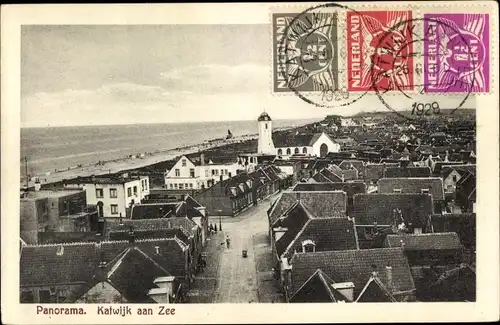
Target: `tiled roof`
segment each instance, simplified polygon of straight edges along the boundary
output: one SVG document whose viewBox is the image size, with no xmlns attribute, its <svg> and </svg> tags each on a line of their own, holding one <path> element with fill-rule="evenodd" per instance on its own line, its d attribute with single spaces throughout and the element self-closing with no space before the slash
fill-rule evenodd
<svg viewBox="0 0 500 325">
<path fill-rule="evenodd" d="M 379 278 L 378 275 L 373 275 L 368 281 L 359 296 L 357 297 L 356 302 L 395 302 L 397 301 L 394 297 L 389 290 Z"/>
<path fill-rule="evenodd" d="M 431 173 L 431 171 L 429 167 L 411 167 L 407 168 L 393 167 L 389 167 L 385 169 L 384 176 L 386 178 L 392 178 L 425 177 L 430 177 Z"/>
<path fill-rule="evenodd" d="M 344 170 L 348 170 L 352 168 L 350 167 L 357 169 L 359 173 L 364 173 L 364 162 L 359 160 L 343 160 L 339 165 L 340 168 Z"/>
<path fill-rule="evenodd" d="M 356 225 L 373 225 L 375 221 L 379 225 L 393 225 L 395 210 L 400 209 L 406 224 L 411 223 L 417 225 L 426 225 L 428 218 L 433 212 L 433 204 L 431 196 L 426 194 L 355 194 L 353 200 L 353 215 Z"/>
<path fill-rule="evenodd" d="M 292 267 L 292 277 L 293 285 L 292 292 L 297 289 L 319 268 L 335 282 L 353 282 L 355 286 L 355 296 L 359 296 L 359 294 L 369 279 L 374 271 L 378 272 L 378 276 L 387 288 L 387 277 L 385 271 L 386 266 L 391 266 L 392 270 L 393 286 L 396 291 L 409 291 L 415 289 L 407 259 L 402 248 L 384 248 L 380 249 L 370 249 L 335 251 L 327 251 L 311 253 L 299 253 L 294 255 L 291 261 Z"/>
<path fill-rule="evenodd" d="M 177 214 L 180 204 L 178 201 L 173 203 L 165 203 L 143 204 L 136 204 L 132 207 L 131 212 L 131 219 L 150 219 L 161 218 L 171 216 Z"/>
<path fill-rule="evenodd" d="M 330 217 L 334 216 L 339 217 L 345 217 L 347 197 L 345 192 L 338 191 L 334 192 L 330 191 L 326 192 L 313 192 L 291 191 L 289 192 L 283 192 L 281 196 L 278 198 L 270 212 L 269 218 L 272 225 L 283 213 L 289 209 L 299 200 L 313 214 L 318 217 Z"/>
<path fill-rule="evenodd" d="M 377 180 L 381 178 L 383 178 L 384 170 L 387 166 L 384 164 L 368 164 L 365 166 L 365 170 L 364 179 L 367 180 Z"/>
<path fill-rule="evenodd" d="M 20 262 L 20 286 L 51 286 L 61 284 L 66 284 L 85 283 L 91 280 L 97 266 L 98 256 L 94 243 L 77 243 L 73 244 L 58 244 L 29 246 L 24 246 L 22 250 Z M 58 256 L 58 251 L 62 253 Z"/>
<path fill-rule="evenodd" d="M 476 170 L 476 165 L 474 164 L 464 164 L 460 165 L 452 165 L 454 166 L 448 165 L 443 165 L 441 171 L 441 175 L 444 181 L 450 174 L 452 171 L 456 171 L 462 176 L 466 175 L 467 173 L 471 173 L 475 174 Z"/>
<path fill-rule="evenodd" d="M 459 250 L 463 248 L 457 233 L 451 232 L 446 233 L 435 233 L 415 234 L 393 235 L 387 235 L 386 240 L 387 247 L 402 247 L 404 242 L 404 250 Z"/>
<path fill-rule="evenodd" d="M 444 200 L 444 195 L 443 182 L 441 178 L 384 178 L 380 179 L 378 183 L 379 193 L 394 193 L 393 189 L 402 189 L 401 193 L 410 193 L 417 194 L 422 193 L 422 189 L 430 190 L 433 200 Z"/>
<path fill-rule="evenodd" d="M 167 271 L 155 262 L 137 247 L 131 247 L 116 261 L 108 274 L 108 280 L 125 298 L 129 303 L 150 303 L 155 301 L 148 296 L 149 289 L 159 287 L 153 282 L 156 278 L 170 275 Z"/>
<path fill-rule="evenodd" d="M 155 239 L 139 240 L 135 242 L 135 246 L 145 253 L 158 264 L 174 276 L 183 276 L 186 274 L 184 250 L 186 248 L 183 242 L 177 238 L 165 238 L 161 239 Z M 125 241 L 119 242 L 103 242 L 101 245 L 102 249 L 105 254 L 105 260 L 109 262 L 118 254 L 128 248 L 131 244 Z M 156 247 L 158 247 L 159 254 L 156 253 Z"/>
<path fill-rule="evenodd" d="M 354 169 L 350 170 L 344 170 L 343 173 L 344 177 L 344 181 L 358 180 L 358 174 L 359 176 L 358 170 Z"/>
<path fill-rule="evenodd" d="M 305 241 L 310 240 L 314 243 L 316 251 L 325 251 L 358 249 L 356 230 L 353 222 L 346 218 L 312 218 L 304 225 L 302 229 L 291 242 L 287 250 L 288 256 L 295 251 L 300 252 L 302 251 L 302 242 Z"/>
<path fill-rule="evenodd" d="M 366 186 L 364 183 L 352 182 L 348 183 L 344 182 L 332 182 L 334 183 L 326 182 L 322 182 L 320 183 L 298 183 L 294 186 L 293 191 L 343 191 L 347 193 L 347 197 L 352 197 L 356 194 L 362 193 L 366 193 Z"/>
<path fill-rule="evenodd" d="M 318 269 L 295 293 L 289 300 L 290 303 L 320 302 L 330 302 L 345 301 L 348 299 L 339 292 L 333 288 L 334 281 L 327 276 L 324 272 Z"/>
<path fill-rule="evenodd" d="M 167 228 L 165 229 L 143 230 L 134 230 L 133 234 L 136 240 L 147 239 L 172 238 L 177 237 L 187 245 L 190 243 L 189 238 L 189 233 L 182 228 Z M 129 231 L 114 231 L 109 233 L 109 241 L 128 241 L 130 237 Z"/>
<path fill-rule="evenodd" d="M 290 244 L 303 228 L 304 226 L 312 217 L 311 213 L 307 209 L 301 202 L 298 202 L 292 206 L 283 216 L 276 221 L 275 226 L 287 228 L 287 231 L 275 242 L 275 246 L 277 255 L 281 258 L 286 251 Z"/>
<path fill-rule="evenodd" d="M 122 225 L 117 223 L 109 224 L 108 228 L 110 232 L 113 231 L 129 231 L 132 226 L 132 231 L 148 231 L 160 229 L 175 228 L 182 228 L 190 235 L 194 234 L 194 228 L 196 228 L 196 223 L 190 219 L 186 217 L 171 217 L 173 218 L 150 219 L 130 220 L 126 219 L 122 220 Z"/>
<path fill-rule="evenodd" d="M 290 132 L 286 133 L 273 133 L 272 138 L 275 148 L 292 147 L 305 147 L 310 146 L 315 134 L 310 133 L 305 134 L 303 133 L 295 134 L 294 132 Z"/>
<path fill-rule="evenodd" d="M 53 244 L 64 243 L 87 242 L 98 242 L 104 240 L 104 238 L 102 235 L 98 235 L 97 232 L 38 232 L 38 244 Z"/>
</svg>

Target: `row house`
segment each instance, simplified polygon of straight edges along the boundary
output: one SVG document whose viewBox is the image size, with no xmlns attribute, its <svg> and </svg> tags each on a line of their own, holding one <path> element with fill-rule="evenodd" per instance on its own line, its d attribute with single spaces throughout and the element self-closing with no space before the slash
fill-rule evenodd
<svg viewBox="0 0 500 325">
<path fill-rule="evenodd" d="M 97 230 L 98 218 L 96 209 L 91 207 L 87 207 L 86 192 L 80 189 L 76 190 L 38 190 L 23 192 L 20 201 L 20 234 L 22 239 L 29 244 L 37 244 L 39 241 L 39 234 L 43 232 L 88 232 Z"/>
<path fill-rule="evenodd" d="M 355 194 L 353 198 L 353 210 L 350 216 L 354 218 L 360 247 L 364 249 L 383 247 L 383 243 L 386 235 L 399 232 L 420 233 L 432 232 L 431 216 L 433 213 L 433 205 L 432 196 L 428 194 L 399 194 L 395 193 L 387 194 L 374 193 L 372 194 Z"/>
<path fill-rule="evenodd" d="M 20 261 L 20 303 L 123 303 L 164 303 L 181 301 L 191 282 L 191 269 L 189 263 L 189 247 L 177 237 L 173 238 L 134 240 L 132 236 L 130 241 L 112 241 L 97 243 L 79 243 L 48 245 L 22 246 Z"/>
<path fill-rule="evenodd" d="M 456 202 L 464 213 L 476 213 L 476 175 L 475 171 L 473 172 L 469 172 L 462 177 L 458 181 L 456 187 Z"/>
<path fill-rule="evenodd" d="M 407 259 L 402 248 L 381 248 L 379 249 L 326 251 L 300 253 L 294 254 L 285 270 L 286 274 L 284 284 L 286 298 L 287 302 L 347 302 L 351 303 L 362 302 L 402 302 L 415 301 L 415 287 Z M 316 292 L 322 293 L 316 296 Z"/>
<path fill-rule="evenodd" d="M 378 192 L 384 194 L 396 193 L 407 194 L 431 194 L 434 206 L 434 213 L 442 213 L 445 208 L 445 199 L 442 179 L 438 177 L 415 177 L 411 178 L 384 178 L 379 180 L 378 185 Z"/>
<path fill-rule="evenodd" d="M 313 218 L 317 219 L 336 218 L 346 219 L 343 226 L 346 231 L 345 227 L 349 227 L 353 228 L 352 224 L 347 223 L 346 210 L 346 205 L 347 197 L 345 192 L 339 191 L 306 192 L 300 191 L 288 191 L 283 193 L 272 205 L 268 211 L 269 232 L 271 247 L 275 257 L 275 262 L 279 268 L 283 258 L 287 257 L 290 250 L 296 241 L 297 234 L 305 231 L 305 227 L 309 226 L 313 227 L 317 225 L 315 220 L 310 226 L 309 220 Z M 319 241 L 320 234 L 313 238 Z M 350 235 L 354 237 L 355 235 L 351 229 Z M 316 246 L 311 236 L 312 245 Z M 319 244 L 318 249 L 321 249 L 322 244 Z M 338 239 L 345 237 L 339 235 Z M 338 242 L 334 241 L 334 245 Z"/>
<path fill-rule="evenodd" d="M 446 233 L 408 234 L 389 235 L 386 238 L 385 247 L 402 247 L 408 259 L 416 289 L 416 293 L 418 301 L 435 301 L 438 296 L 434 294 L 433 286 L 443 274 L 458 267 L 462 264 L 464 248 L 457 233 L 451 232 Z M 457 282 L 461 282 L 459 277 Z"/>
<path fill-rule="evenodd" d="M 169 190 L 198 190 L 208 188 L 221 181 L 228 179 L 236 174 L 240 168 L 236 161 L 218 161 L 214 158 L 211 158 L 206 161 L 203 152 L 199 158 L 193 157 L 191 159 L 186 156 L 180 157 L 173 167 L 165 172 L 165 187 Z"/>
<path fill-rule="evenodd" d="M 303 191 L 307 192 L 324 191 L 342 191 L 346 193 L 347 197 L 347 204 L 346 211 L 348 215 L 351 215 L 353 208 L 353 199 L 355 194 L 367 193 L 367 188 L 365 184 L 361 182 L 327 182 L 323 183 L 299 183 L 294 186 L 292 190 L 295 191 Z"/>
<path fill-rule="evenodd" d="M 475 173 L 476 169 L 476 164 L 462 164 L 460 165 L 444 165 L 441 170 L 441 176 L 443 180 L 443 184 L 445 192 L 445 194 L 449 194 L 454 195 L 456 192 L 457 184 L 461 178 L 471 173 Z"/>
<path fill-rule="evenodd" d="M 130 207 L 148 198 L 150 191 L 149 176 L 132 176 L 127 173 L 119 175 L 114 175 L 83 177 L 79 177 L 71 180 L 66 180 L 63 185 L 67 188 L 72 188 L 76 187 L 85 189 L 87 204 L 96 206 L 100 218 L 119 218 L 127 215 Z"/>
<path fill-rule="evenodd" d="M 154 239 L 161 238 L 178 238 L 189 248 L 188 257 L 191 268 L 190 276 L 194 276 L 198 269 L 196 261 L 200 258 L 204 244 L 204 240 L 201 227 L 194 221 L 187 217 L 166 217 L 168 218 L 152 219 L 128 220 L 123 220 L 118 223 L 108 223 L 106 231 L 106 238 L 112 241 L 118 241 L 129 240 L 132 236 L 136 240 Z"/>
</svg>

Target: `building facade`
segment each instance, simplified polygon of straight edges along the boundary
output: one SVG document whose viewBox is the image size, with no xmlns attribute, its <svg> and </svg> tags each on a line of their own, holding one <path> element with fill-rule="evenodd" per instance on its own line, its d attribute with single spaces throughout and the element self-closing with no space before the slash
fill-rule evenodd
<svg viewBox="0 0 500 325">
<path fill-rule="evenodd" d="M 169 190 L 198 190 L 208 188 L 222 180 L 225 180 L 235 175 L 239 167 L 236 162 L 220 163 L 215 163 L 210 159 L 206 162 L 203 154 L 201 154 L 199 161 L 194 161 L 184 156 L 181 157 L 172 168 L 165 173 L 165 187 Z"/>
<path fill-rule="evenodd" d="M 135 204 L 141 203 L 141 201 L 148 198 L 150 191 L 150 184 L 148 176 L 130 176 L 126 173 L 119 176 L 106 176 L 83 178 L 79 178 L 72 180 L 70 184 L 64 185 L 67 187 L 82 187 L 85 189 L 87 204 L 92 205 L 97 207 L 99 217 L 112 218 L 127 217 L 127 211 Z"/>
</svg>

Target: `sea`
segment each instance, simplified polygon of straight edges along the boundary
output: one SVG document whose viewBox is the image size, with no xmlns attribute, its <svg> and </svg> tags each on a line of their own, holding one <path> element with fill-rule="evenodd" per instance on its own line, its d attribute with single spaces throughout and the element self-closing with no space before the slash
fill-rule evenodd
<svg viewBox="0 0 500 325">
<path fill-rule="evenodd" d="M 162 151 L 187 146 L 199 144 L 211 139 L 225 138 L 229 129 L 234 136 L 254 134 L 258 132 L 256 121 L 232 121 L 228 122 L 212 122 L 188 123 L 116 125 L 104 126 L 81 126 L 59 127 L 27 128 L 21 128 L 21 175 L 25 175 L 25 157 L 28 165 L 28 175 L 40 175 L 44 173 L 76 166 L 80 164 L 86 165 L 98 162 L 122 158 L 132 155 L 141 153 Z M 318 119 L 302 119 L 298 120 L 273 120 L 273 129 L 298 126 L 318 121 Z"/>
</svg>

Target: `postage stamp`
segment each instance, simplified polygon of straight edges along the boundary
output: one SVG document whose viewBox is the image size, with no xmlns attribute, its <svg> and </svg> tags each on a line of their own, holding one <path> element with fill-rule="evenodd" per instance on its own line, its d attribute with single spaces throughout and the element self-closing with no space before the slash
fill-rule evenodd
<svg viewBox="0 0 500 325">
<path fill-rule="evenodd" d="M 277 12 L 272 11 L 273 62 L 272 93 L 280 95 L 295 95 L 307 103 L 319 107 L 327 108 L 349 107 L 357 111 L 368 105 L 375 105 L 394 111 L 397 115 L 399 110 L 419 108 L 418 112 L 439 112 L 442 107 L 454 111 L 468 106 L 475 96 L 491 92 L 493 80 L 492 75 L 494 61 L 491 56 L 491 30 L 493 22 L 486 6 L 473 4 L 453 7 L 430 3 L 409 5 L 402 3 L 364 4 L 354 3 L 330 3 L 308 7 L 303 5 L 278 8 Z"/>
<path fill-rule="evenodd" d="M 413 59 L 413 35 L 411 31 L 413 22 L 411 11 L 377 11 L 347 12 L 348 25 L 347 30 L 347 68 L 349 77 L 347 91 L 375 91 L 375 87 L 388 91 L 399 90 L 413 90 L 414 82 L 413 76 L 414 72 Z"/>
<path fill-rule="evenodd" d="M 427 36 L 424 42 L 425 52 L 424 69 L 425 91 L 430 93 L 443 92 L 488 92 L 490 87 L 489 27 L 489 14 L 424 14 L 424 27 Z"/>
<path fill-rule="evenodd" d="M 275 73 L 274 92 L 309 91 L 319 91 L 325 88 L 338 88 L 338 73 L 337 46 L 336 42 L 337 36 L 337 15 L 334 11 L 330 13 L 307 13 L 302 15 L 281 13 L 273 15 L 274 49 L 275 53 L 274 68 Z"/>
</svg>

